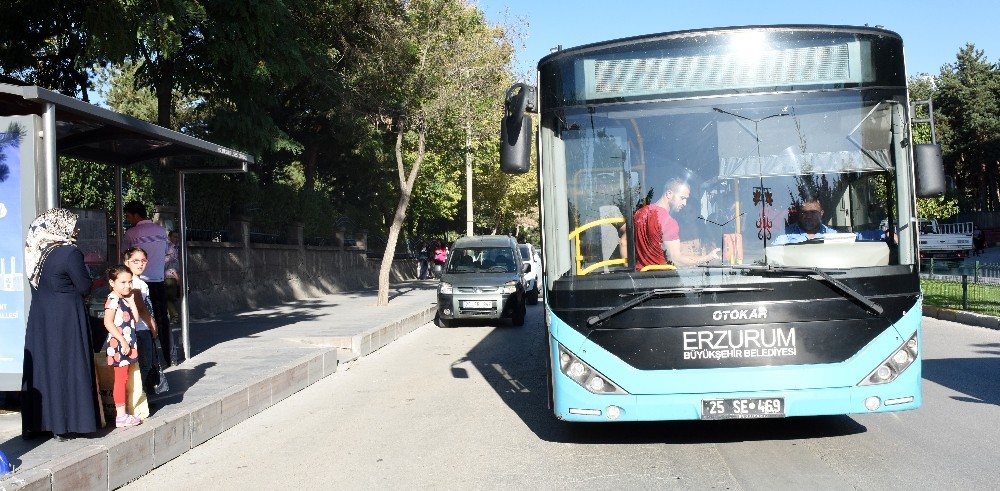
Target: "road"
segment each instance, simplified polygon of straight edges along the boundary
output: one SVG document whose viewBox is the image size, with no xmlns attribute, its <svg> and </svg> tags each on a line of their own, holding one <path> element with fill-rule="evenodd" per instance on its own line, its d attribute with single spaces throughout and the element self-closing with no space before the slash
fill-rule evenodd
<svg viewBox="0 0 1000 491">
<path fill-rule="evenodd" d="M 125 488 L 131 490 L 272 489 L 795 489 L 995 489 L 1000 445 L 1000 332 L 925 318 L 924 406 L 916 411 L 889 414 L 746 421 L 639 423 L 577 426 L 555 421 L 545 407 L 542 306 L 529 307 L 525 327 L 483 325 L 442 330 L 429 324 L 313 385 L 161 467 Z"/>
</svg>

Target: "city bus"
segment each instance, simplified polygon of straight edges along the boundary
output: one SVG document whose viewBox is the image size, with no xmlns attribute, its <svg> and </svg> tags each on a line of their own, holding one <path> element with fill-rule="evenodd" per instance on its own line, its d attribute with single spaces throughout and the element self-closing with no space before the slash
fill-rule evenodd
<svg viewBox="0 0 1000 491">
<path fill-rule="evenodd" d="M 555 418 L 577 422 L 743 419 L 887 412 L 915 409 L 921 405 L 921 298 L 915 198 L 941 194 L 945 183 L 939 146 L 913 143 L 902 40 L 896 33 L 877 27 L 786 25 L 694 30 L 635 37 L 555 51 L 538 61 L 536 86 L 521 82 L 508 89 L 501 129 L 501 168 L 508 173 L 527 173 L 536 147 L 543 260 L 544 313 L 548 345 L 548 396 Z M 823 230 L 792 241 L 792 231 L 808 215 L 819 215 Z M 635 259 L 658 248 L 671 251 L 661 263 Z M 682 183 L 667 200 L 683 206 L 663 205 L 671 184 Z"/>
</svg>

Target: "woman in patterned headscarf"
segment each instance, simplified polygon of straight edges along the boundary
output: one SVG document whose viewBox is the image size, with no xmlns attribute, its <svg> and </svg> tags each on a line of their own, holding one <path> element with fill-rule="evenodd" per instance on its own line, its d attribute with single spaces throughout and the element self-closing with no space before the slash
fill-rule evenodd
<svg viewBox="0 0 1000 491">
<path fill-rule="evenodd" d="M 94 367 L 92 338 L 83 298 L 90 291 L 91 281 L 82 253 L 75 245 L 78 216 L 65 209 L 56 208 L 44 212 L 30 224 L 25 245 L 25 265 L 32 293 L 26 326 L 21 411 L 23 436 L 32 437 L 43 432 L 52 432 L 59 441 L 97 430 L 99 410 Z"/>
</svg>

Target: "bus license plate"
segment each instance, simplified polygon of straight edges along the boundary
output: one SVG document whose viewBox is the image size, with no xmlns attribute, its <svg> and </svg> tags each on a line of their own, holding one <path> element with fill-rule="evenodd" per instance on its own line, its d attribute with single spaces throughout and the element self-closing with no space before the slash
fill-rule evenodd
<svg viewBox="0 0 1000 491">
<path fill-rule="evenodd" d="M 462 309 L 493 309 L 493 301 L 462 301 Z"/>
<path fill-rule="evenodd" d="M 775 418 L 785 417 L 785 408 L 783 398 L 734 398 L 732 399 L 715 399 L 703 400 L 702 419 L 742 419 Z"/>
</svg>

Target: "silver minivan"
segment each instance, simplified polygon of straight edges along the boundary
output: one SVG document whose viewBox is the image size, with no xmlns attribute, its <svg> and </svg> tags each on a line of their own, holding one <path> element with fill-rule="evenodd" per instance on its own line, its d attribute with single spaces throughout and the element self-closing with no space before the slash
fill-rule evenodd
<svg viewBox="0 0 1000 491">
<path fill-rule="evenodd" d="M 526 310 L 526 299 L 522 276 L 529 267 L 522 260 L 515 240 L 509 236 L 493 235 L 464 237 L 457 240 L 449 254 L 438 287 L 438 305 L 437 316 L 440 327 L 449 327 L 460 319 L 492 319 L 509 318 L 514 326 L 523 326 Z"/>
</svg>

